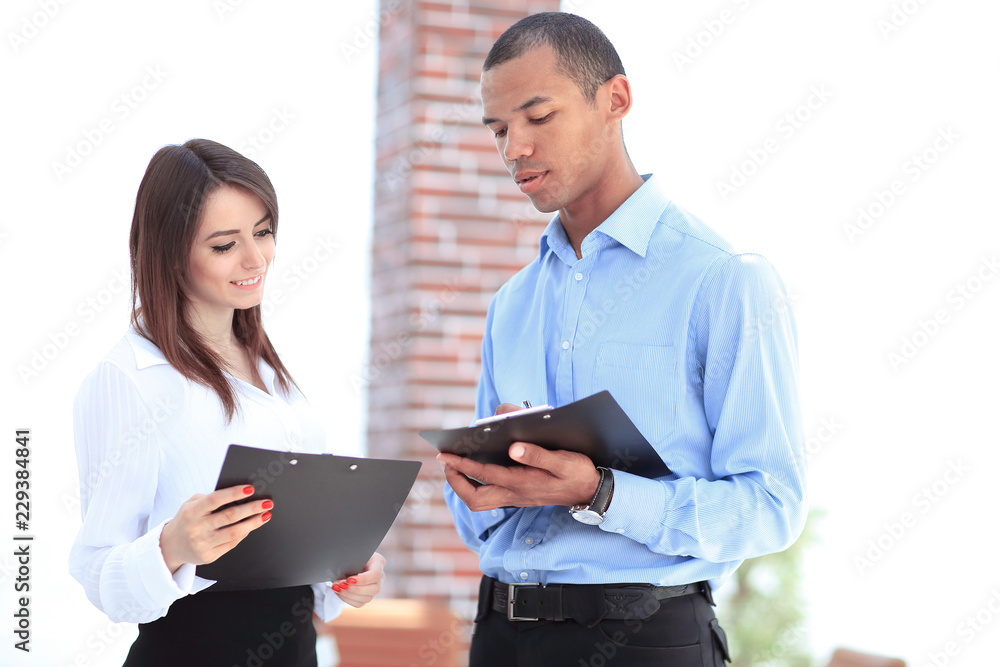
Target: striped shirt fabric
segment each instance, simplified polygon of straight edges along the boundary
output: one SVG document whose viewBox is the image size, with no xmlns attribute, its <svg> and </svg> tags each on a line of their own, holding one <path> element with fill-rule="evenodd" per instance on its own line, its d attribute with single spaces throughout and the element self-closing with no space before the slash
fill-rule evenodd
<svg viewBox="0 0 1000 667">
<path fill-rule="evenodd" d="M 803 437 L 798 395 L 796 333 L 786 290 L 772 266 L 758 254 L 738 254 L 706 225 L 671 202 L 654 176 L 644 176 L 645 184 L 583 241 L 579 260 L 556 215 L 541 236 L 539 257 L 509 280 L 496 294 L 488 311 L 476 408 L 477 417 L 492 415 L 500 402 L 562 405 L 608 389 L 671 470 L 670 476 L 654 479 L 615 470 L 613 499 L 603 522 L 597 527 L 576 522 L 564 507 L 504 508 L 472 513 L 446 484 L 445 495 L 464 543 L 479 555 L 482 572 L 503 582 L 684 584 L 707 580 L 718 588 L 745 559 L 787 548 L 800 534 L 806 516 Z"/>
<path fill-rule="evenodd" d="M 74 403 L 74 436 L 80 484 L 82 525 L 70 553 L 70 573 L 82 584 L 89 599 L 114 622 L 147 623 L 165 615 L 172 601 L 207 588 L 214 582 L 195 575 L 195 565 L 185 563 L 173 575 L 166 566 L 158 541 L 163 527 L 192 495 L 212 493 L 229 444 L 296 452 L 322 453 L 325 449 L 325 432 L 302 395 L 293 386 L 291 396 L 282 395 L 272 368 L 261 360 L 259 367 L 267 392 L 235 379 L 241 411 L 228 423 L 220 400 L 214 392 L 181 376 L 153 343 L 130 330 L 84 380 Z M 326 621 L 335 617 L 344 606 L 328 585 L 314 584 L 315 610 Z"/>
</svg>

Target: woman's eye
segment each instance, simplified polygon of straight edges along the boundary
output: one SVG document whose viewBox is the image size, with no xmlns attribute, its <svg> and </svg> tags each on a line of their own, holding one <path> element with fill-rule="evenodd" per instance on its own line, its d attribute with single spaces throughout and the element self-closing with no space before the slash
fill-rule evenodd
<svg viewBox="0 0 1000 667">
<path fill-rule="evenodd" d="M 226 244 L 221 246 L 212 246 L 212 251 L 219 253 L 224 253 L 231 249 L 235 244 L 235 242 L 230 242 Z"/>
<path fill-rule="evenodd" d="M 258 238 L 264 238 L 269 235 L 273 235 L 273 229 L 268 228 L 255 233 Z"/>
</svg>

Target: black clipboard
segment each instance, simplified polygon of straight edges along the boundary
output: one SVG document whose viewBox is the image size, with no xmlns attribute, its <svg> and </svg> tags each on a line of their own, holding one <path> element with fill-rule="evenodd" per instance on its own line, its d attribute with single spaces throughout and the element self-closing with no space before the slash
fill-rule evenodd
<svg viewBox="0 0 1000 667">
<path fill-rule="evenodd" d="M 442 452 L 468 457 L 478 462 L 510 466 L 517 465 L 508 455 L 509 445 L 518 441 L 533 443 L 550 450 L 568 450 L 585 454 L 597 465 L 652 478 L 668 475 L 670 470 L 659 455 L 628 417 L 609 392 L 605 390 L 561 407 L 513 412 L 504 418 L 463 428 L 420 431 L 420 435 Z"/>
<path fill-rule="evenodd" d="M 253 590 L 284 587 L 338 580 L 362 571 L 395 520 L 415 480 L 421 464 L 414 461 L 387 460 L 288 452 L 230 445 L 218 479 L 217 489 L 251 483 L 256 491 L 247 500 L 270 498 L 275 502 L 271 520 L 253 531 L 234 548 L 212 563 L 197 566 L 196 575 L 217 581 L 207 591 Z"/>
</svg>

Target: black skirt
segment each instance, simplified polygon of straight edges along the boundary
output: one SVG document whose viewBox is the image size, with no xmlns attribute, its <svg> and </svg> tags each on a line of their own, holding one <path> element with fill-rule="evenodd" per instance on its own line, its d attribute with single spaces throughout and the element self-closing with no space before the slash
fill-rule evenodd
<svg viewBox="0 0 1000 667">
<path fill-rule="evenodd" d="M 174 601 L 165 617 L 139 625 L 139 635 L 129 652 L 123 667 L 286 667 L 316 667 L 316 634 L 312 619 L 314 600 L 313 590 L 307 586 L 254 591 L 214 592 L 209 589 Z"/>
</svg>

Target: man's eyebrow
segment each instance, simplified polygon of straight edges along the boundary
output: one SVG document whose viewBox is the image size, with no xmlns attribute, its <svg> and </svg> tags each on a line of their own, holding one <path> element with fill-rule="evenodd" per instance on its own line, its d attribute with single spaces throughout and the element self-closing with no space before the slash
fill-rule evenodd
<svg viewBox="0 0 1000 667">
<path fill-rule="evenodd" d="M 207 241 L 213 239 L 217 237 L 229 235 L 238 234 L 240 230 L 222 230 L 214 233 L 205 239 Z M 254 224 L 253 228 L 255 228 L 261 224 L 269 221 L 271 217 L 269 213 L 260 220 Z"/>
<path fill-rule="evenodd" d="M 512 113 L 519 113 L 532 107 L 552 101 L 552 98 L 547 96 L 534 96 L 519 106 L 512 110 Z M 483 117 L 482 121 L 484 125 L 489 125 L 498 121 L 499 119 Z"/>
</svg>

